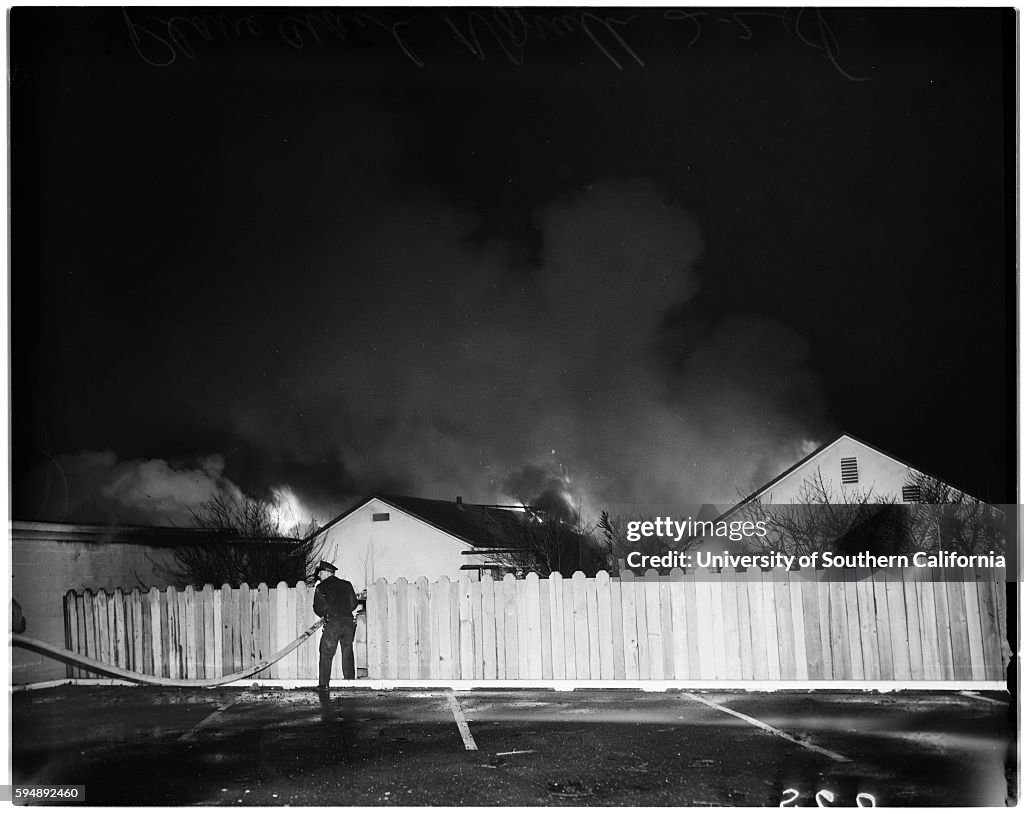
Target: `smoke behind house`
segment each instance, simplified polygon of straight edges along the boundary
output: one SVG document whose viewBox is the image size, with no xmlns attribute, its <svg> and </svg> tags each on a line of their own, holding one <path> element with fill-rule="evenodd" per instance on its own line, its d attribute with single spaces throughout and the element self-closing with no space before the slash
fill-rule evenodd
<svg viewBox="0 0 1024 814">
<path fill-rule="evenodd" d="M 81 452 L 60 461 L 68 515 L 115 516 L 123 522 L 182 522 L 197 503 L 220 491 L 290 489 L 293 511 L 325 520 L 371 490 L 391 490 L 435 498 L 543 504 L 562 516 L 651 505 L 691 511 L 704 502 L 727 503 L 744 489 L 775 474 L 806 451 L 809 435 L 820 429 L 824 406 L 803 340 L 779 321 L 755 315 L 731 315 L 693 333 L 679 325 L 698 312 L 702 237 L 695 217 L 648 180 L 607 179 L 536 208 L 534 219 L 541 247 L 534 262 L 512 240 L 478 235 L 476 218 L 434 193 L 368 201 L 357 228 L 349 225 L 344 257 L 327 258 L 316 292 L 318 311 L 275 335 L 276 353 L 257 359 L 247 387 L 235 389 L 220 412 L 206 405 L 203 423 L 223 429 L 225 444 L 203 463 L 177 468 L 162 460 L 119 461 L 112 453 Z M 680 340 L 666 349 L 665 336 L 682 327 Z M 259 386 L 269 367 L 274 387 Z M 310 297 L 296 293 L 300 306 L 311 305 Z"/>
<path fill-rule="evenodd" d="M 193 526 L 192 511 L 199 508 L 202 503 L 216 497 L 231 499 L 241 495 L 239 488 L 224 476 L 224 458 L 219 455 L 207 456 L 193 462 L 170 463 L 164 459 L 119 460 L 113 451 L 80 451 L 61 456 L 34 474 L 32 488 L 39 500 L 39 519 L 108 522 L 122 524 Z"/>
</svg>

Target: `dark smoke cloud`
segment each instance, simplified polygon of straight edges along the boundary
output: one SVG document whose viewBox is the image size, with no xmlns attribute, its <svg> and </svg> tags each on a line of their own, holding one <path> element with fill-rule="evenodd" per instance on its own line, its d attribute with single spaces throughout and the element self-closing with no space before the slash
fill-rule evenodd
<svg viewBox="0 0 1024 814">
<path fill-rule="evenodd" d="M 282 331 L 277 387 L 241 388 L 225 412 L 203 416 L 249 457 L 249 465 L 239 469 L 240 453 L 226 450 L 227 470 L 212 464 L 177 471 L 162 461 L 117 462 L 108 454 L 81 453 L 64 461 L 64 471 L 90 495 L 68 509 L 91 505 L 141 522 L 183 517 L 198 500 L 236 483 L 266 488 L 290 484 L 307 510 L 324 520 L 375 488 L 478 502 L 539 501 L 566 513 L 581 507 L 584 514 L 656 504 L 684 511 L 707 502 L 729 504 L 740 489 L 768 478 L 800 456 L 820 427 L 824 407 L 803 340 L 782 323 L 754 315 L 725 318 L 669 363 L 661 341 L 667 315 L 696 308 L 702 238 L 695 219 L 648 180 L 605 180 L 539 208 L 534 215 L 542 244 L 538 261 L 526 264 L 520 247 L 498 238 L 480 239 L 477 219 L 433 193 L 376 198 L 345 210 L 344 246 L 299 301 L 303 313 Z"/>
<path fill-rule="evenodd" d="M 563 473 L 555 473 L 540 466 L 527 465 L 509 475 L 505 480 L 503 486 L 504 492 L 512 497 L 515 501 L 543 510 L 553 517 L 572 524 L 580 519 L 580 509 L 574 505 L 569 483 Z"/>
</svg>

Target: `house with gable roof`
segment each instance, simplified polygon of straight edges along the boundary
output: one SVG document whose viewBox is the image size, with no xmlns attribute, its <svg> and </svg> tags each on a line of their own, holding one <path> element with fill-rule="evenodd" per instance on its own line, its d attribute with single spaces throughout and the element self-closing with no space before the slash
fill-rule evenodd
<svg viewBox="0 0 1024 814">
<path fill-rule="evenodd" d="M 899 505 L 916 504 L 928 497 L 921 494 L 920 478 L 948 487 L 947 495 L 963 498 L 968 502 L 981 502 L 930 474 L 848 433 L 842 433 L 812 452 L 726 511 L 718 515 L 714 522 L 734 523 L 756 515 L 755 504 L 780 506 L 817 503 L 825 495 L 832 504 L 864 504 L 887 503 Z M 735 550 L 743 547 L 722 537 L 704 537 L 700 546 L 704 550 Z"/>
<path fill-rule="evenodd" d="M 498 567 L 489 558 L 488 549 L 515 548 L 515 532 L 525 520 L 527 509 L 520 507 L 464 503 L 460 497 L 453 502 L 387 494 L 372 494 L 325 525 L 317 534 L 324 536 L 323 557 L 339 567 L 339 575 L 351 582 L 358 592 L 381 577 L 391 582 L 403 577 L 411 582 L 422 576 L 433 582 L 443 576 L 455 581 L 468 573 L 471 579 L 479 579 L 480 572 Z"/>
<path fill-rule="evenodd" d="M 772 504 L 798 503 L 802 500 L 804 484 L 820 475 L 822 482 L 838 502 L 862 500 L 868 494 L 878 499 L 885 498 L 901 503 L 917 503 L 921 496 L 912 481 L 918 476 L 928 474 L 906 462 L 848 433 L 843 433 L 812 452 L 750 495 L 719 516 L 718 520 L 727 520 L 742 509 L 746 504 L 756 500 Z"/>
</svg>

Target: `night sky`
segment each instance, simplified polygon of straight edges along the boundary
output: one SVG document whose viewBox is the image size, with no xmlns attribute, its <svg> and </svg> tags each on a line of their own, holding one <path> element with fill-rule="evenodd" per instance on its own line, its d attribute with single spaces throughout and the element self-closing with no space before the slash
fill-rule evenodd
<svg viewBox="0 0 1024 814">
<path fill-rule="evenodd" d="M 278 495 L 297 518 L 326 520 L 372 490 L 483 503 L 563 497 L 586 513 L 655 505 L 683 514 L 705 503 L 727 504 L 844 430 L 991 502 L 1015 501 L 1013 16 L 1011 10 L 534 9 L 396 8 L 165 10 L 15 8 L 10 20 L 12 509 L 15 519 L 187 524 L 190 510 L 214 494 Z"/>
</svg>

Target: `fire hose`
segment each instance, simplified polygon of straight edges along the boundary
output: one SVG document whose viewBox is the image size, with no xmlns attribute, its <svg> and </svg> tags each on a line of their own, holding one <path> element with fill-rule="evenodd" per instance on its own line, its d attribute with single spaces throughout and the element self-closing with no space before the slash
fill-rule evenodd
<svg viewBox="0 0 1024 814">
<path fill-rule="evenodd" d="M 191 679 L 173 679 L 130 671 L 20 634 L 12 634 L 12 644 L 38 652 L 60 661 L 84 667 L 94 672 L 139 683 L 173 687 L 194 687 L 198 688 L 218 686 L 247 678 L 266 669 L 289 654 L 310 637 L 324 624 L 324 620 L 320 619 L 312 625 L 296 639 L 267 658 L 240 671 L 228 675 L 215 678 Z"/>
</svg>

